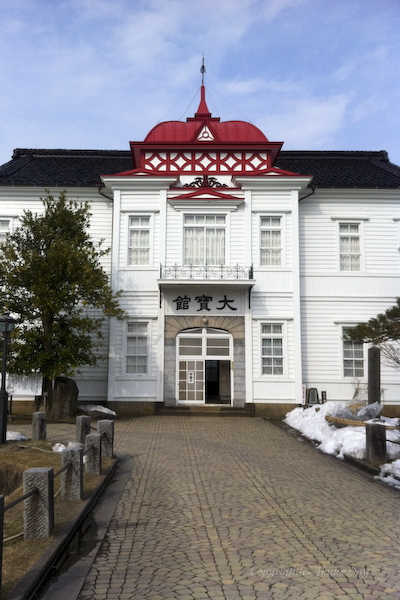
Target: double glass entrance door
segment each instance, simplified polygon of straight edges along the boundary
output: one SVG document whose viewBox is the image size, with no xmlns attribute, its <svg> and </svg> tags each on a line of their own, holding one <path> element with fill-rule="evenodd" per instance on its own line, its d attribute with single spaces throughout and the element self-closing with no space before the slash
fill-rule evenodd
<svg viewBox="0 0 400 600">
<path fill-rule="evenodd" d="M 187 331 L 178 335 L 177 357 L 178 385 L 177 396 L 179 404 L 231 404 L 231 378 L 232 344 L 230 334 L 217 329 L 204 328 Z"/>
</svg>

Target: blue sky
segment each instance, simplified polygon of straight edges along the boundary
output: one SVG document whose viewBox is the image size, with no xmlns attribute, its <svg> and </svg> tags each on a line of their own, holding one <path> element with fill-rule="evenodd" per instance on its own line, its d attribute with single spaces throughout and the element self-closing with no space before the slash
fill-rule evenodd
<svg viewBox="0 0 400 600">
<path fill-rule="evenodd" d="M 284 149 L 319 150 L 388 150 L 391 161 L 400 164 L 400 0 L 0 0 L 0 164 L 10 160 L 13 148 L 129 149 L 129 141 L 141 140 L 158 121 L 184 119 L 195 112 L 199 97 L 201 56 L 205 54 L 207 99 L 210 110 L 222 120 L 238 119 L 250 121 L 260 128 L 271 141 L 284 141 Z"/>
</svg>

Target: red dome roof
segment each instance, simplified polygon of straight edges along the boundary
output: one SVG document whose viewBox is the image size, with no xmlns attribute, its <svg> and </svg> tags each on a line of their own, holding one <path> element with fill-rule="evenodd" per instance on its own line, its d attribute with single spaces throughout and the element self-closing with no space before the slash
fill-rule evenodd
<svg viewBox="0 0 400 600">
<path fill-rule="evenodd" d="M 232 121 L 220 122 L 220 118 L 212 118 L 205 100 L 205 89 L 203 85 L 201 88 L 201 98 L 198 110 L 193 118 L 188 118 L 186 122 L 178 121 L 169 121 L 158 124 L 149 132 L 144 141 L 152 143 L 156 142 L 167 143 L 177 143 L 199 142 L 198 137 L 205 128 L 208 130 L 207 137 L 202 137 L 200 142 L 235 143 L 264 143 L 269 141 L 265 135 L 256 127 L 248 122 L 240 121 Z"/>
<path fill-rule="evenodd" d="M 216 122 L 210 119 L 206 119 L 201 124 L 197 121 L 186 122 L 176 121 L 170 121 L 161 123 L 154 127 L 145 138 L 144 142 L 172 142 L 170 143 L 178 142 L 183 143 L 196 141 L 197 133 L 202 130 L 202 125 L 207 126 L 210 130 L 214 138 L 209 141 L 236 143 L 234 142 L 268 142 L 267 138 L 258 128 L 251 124 L 243 121 L 238 121 Z"/>
</svg>

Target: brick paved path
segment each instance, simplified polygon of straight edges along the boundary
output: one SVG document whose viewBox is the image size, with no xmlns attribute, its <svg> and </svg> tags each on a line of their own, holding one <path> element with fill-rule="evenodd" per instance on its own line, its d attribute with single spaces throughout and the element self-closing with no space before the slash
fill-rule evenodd
<svg viewBox="0 0 400 600">
<path fill-rule="evenodd" d="M 195 600 L 204 598 L 233 600 L 296 599 L 306 600 L 400 598 L 400 492 L 390 489 L 353 467 L 320 453 L 307 443 L 303 443 L 265 421 L 257 419 L 164 417 L 147 417 L 135 420 L 116 423 L 116 448 L 135 457 L 135 468 L 116 509 L 105 540 L 79 596 L 80 600 L 122 599 L 149 600 Z"/>
</svg>

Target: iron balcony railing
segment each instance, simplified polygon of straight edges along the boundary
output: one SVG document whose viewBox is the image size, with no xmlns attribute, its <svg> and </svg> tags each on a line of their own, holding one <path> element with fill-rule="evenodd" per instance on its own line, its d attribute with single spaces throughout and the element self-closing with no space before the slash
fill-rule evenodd
<svg viewBox="0 0 400 600">
<path fill-rule="evenodd" d="M 195 280 L 253 280 L 253 267 L 242 267 L 237 264 L 233 266 L 228 266 L 222 265 L 218 266 L 202 265 L 175 265 L 171 266 L 160 266 L 160 279 L 169 280 L 173 279 L 182 280 L 194 279 Z"/>
</svg>

